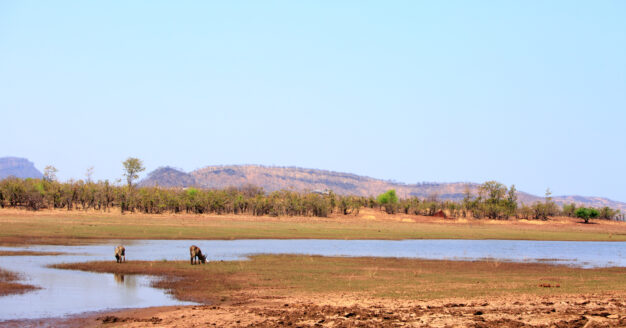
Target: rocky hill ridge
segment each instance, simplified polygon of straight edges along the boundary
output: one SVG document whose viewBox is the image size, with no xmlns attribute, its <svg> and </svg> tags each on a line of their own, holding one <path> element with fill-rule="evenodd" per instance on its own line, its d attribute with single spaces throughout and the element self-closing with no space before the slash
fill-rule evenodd
<svg viewBox="0 0 626 328">
<path fill-rule="evenodd" d="M 35 168 L 34 164 L 25 158 L 11 157 L 0 157 L 0 179 L 3 179 L 12 176 L 20 178 L 42 178 L 42 174 L 39 170 Z"/>
<path fill-rule="evenodd" d="M 217 188 L 236 187 L 247 185 L 253 185 L 258 186 L 269 192 L 282 189 L 287 189 L 299 191 L 331 190 L 338 194 L 349 194 L 363 196 L 377 195 L 389 189 L 395 189 L 400 197 L 416 196 L 421 198 L 436 197 L 440 199 L 461 200 L 467 188 L 474 193 L 480 184 L 470 182 L 406 184 L 347 173 L 295 167 L 276 167 L 256 165 L 227 165 L 223 166 L 209 166 L 187 173 L 171 167 L 162 167 L 150 173 L 140 184 L 144 186 L 181 187 Z M 615 201 L 600 197 L 572 196 L 554 196 L 554 200 L 557 204 L 574 203 L 585 206 L 602 207 L 606 206 L 626 211 L 626 203 Z M 519 191 L 518 196 L 520 202 L 528 204 L 543 200 L 542 197 Z"/>
</svg>

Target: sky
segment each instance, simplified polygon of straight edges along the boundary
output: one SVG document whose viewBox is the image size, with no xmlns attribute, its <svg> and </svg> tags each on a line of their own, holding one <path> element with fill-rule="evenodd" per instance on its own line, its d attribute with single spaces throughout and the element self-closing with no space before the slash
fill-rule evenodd
<svg viewBox="0 0 626 328">
<path fill-rule="evenodd" d="M 88 167 L 94 166 L 93 178 L 115 180 L 122 176 L 122 161 L 132 156 L 143 160 L 148 172 L 161 166 L 172 166 L 188 171 L 210 165 L 255 164 L 326 169 L 409 183 L 495 180 L 541 196 L 549 187 L 554 195 L 600 196 L 626 202 L 626 1 L 175 1 L 4 1 L 0 3 L 0 156 L 27 157 L 40 169 L 54 164 L 60 179 L 82 179 Z"/>
</svg>

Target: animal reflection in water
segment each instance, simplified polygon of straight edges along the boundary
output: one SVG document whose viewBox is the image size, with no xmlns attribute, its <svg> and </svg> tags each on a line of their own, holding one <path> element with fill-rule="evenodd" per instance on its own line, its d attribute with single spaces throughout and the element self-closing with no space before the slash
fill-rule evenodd
<svg viewBox="0 0 626 328">
<path fill-rule="evenodd" d="M 124 283 L 125 278 L 124 274 L 114 273 L 114 278 L 117 283 L 122 284 Z"/>
<path fill-rule="evenodd" d="M 195 264 L 198 264 L 198 259 L 203 265 L 206 261 L 206 256 L 202 254 L 202 252 L 198 246 L 192 245 L 190 248 L 191 265 L 193 265 L 195 259 Z"/>
<path fill-rule="evenodd" d="M 117 263 L 120 263 L 125 262 L 125 250 L 124 246 L 120 245 L 118 245 L 115 249 L 115 256 Z"/>
</svg>

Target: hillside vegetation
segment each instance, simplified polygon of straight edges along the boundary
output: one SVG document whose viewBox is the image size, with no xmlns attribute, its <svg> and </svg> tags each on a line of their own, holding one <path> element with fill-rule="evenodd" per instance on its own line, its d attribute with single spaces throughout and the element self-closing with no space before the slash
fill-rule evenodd
<svg viewBox="0 0 626 328">
<path fill-rule="evenodd" d="M 472 194 L 477 195 L 480 184 L 464 182 L 450 183 L 428 183 L 406 184 L 378 179 L 347 173 L 292 167 L 270 167 L 255 165 L 230 165 L 228 166 L 210 166 L 187 173 L 173 168 L 167 167 L 160 168 L 150 173 L 147 178 L 140 182 L 140 186 L 183 187 L 195 186 L 199 188 L 212 189 L 221 189 L 229 187 L 243 187 L 247 185 L 252 185 L 260 187 L 269 192 L 281 190 L 308 191 L 319 191 L 330 190 L 339 195 L 350 195 L 367 197 L 378 195 L 390 189 L 395 189 L 397 194 L 401 198 L 418 197 L 423 199 L 434 198 L 441 200 L 461 201 L 468 188 Z M 567 196 L 554 196 L 553 200 L 558 206 L 573 203 L 579 206 L 584 206 L 600 208 L 605 207 L 626 211 L 626 203 L 611 200 L 599 197 Z M 519 203 L 530 204 L 544 200 L 541 197 L 518 191 L 517 198 Z"/>
</svg>

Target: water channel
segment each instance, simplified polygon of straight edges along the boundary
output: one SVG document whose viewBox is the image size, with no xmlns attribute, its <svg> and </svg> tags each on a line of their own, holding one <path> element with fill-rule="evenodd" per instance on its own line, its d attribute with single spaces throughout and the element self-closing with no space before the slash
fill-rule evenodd
<svg viewBox="0 0 626 328">
<path fill-rule="evenodd" d="M 140 260 L 189 260 L 189 245 L 198 245 L 208 256 L 208 261 L 244 259 L 251 254 L 305 254 L 329 256 L 360 256 L 463 260 L 488 260 L 527 262 L 541 262 L 587 268 L 613 266 L 626 267 L 626 242 L 515 241 L 509 240 L 409 240 L 397 241 L 375 240 L 313 240 L 234 240 L 230 241 L 212 240 L 137 240 L 111 241 L 100 245 L 66 246 L 39 245 L 24 247 L 0 247 L 1 251 L 22 251 L 61 252 L 66 254 L 54 256 L 0 256 L 0 268 L 20 273 L 23 278 L 23 282 L 37 286 L 41 289 L 23 294 L 0 297 L 0 321 L 16 319 L 32 319 L 50 317 L 59 317 L 86 312 L 130 308 L 193 304 L 174 299 L 164 291 L 150 286 L 153 277 L 137 275 L 116 276 L 112 274 L 83 272 L 48 268 L 49 264 L 107 260 L 114 261 L 113 249 L 116 244 L 125 244 L 127 252 L 127 261 Z"/>
</svg>

